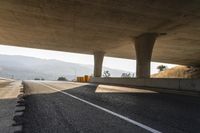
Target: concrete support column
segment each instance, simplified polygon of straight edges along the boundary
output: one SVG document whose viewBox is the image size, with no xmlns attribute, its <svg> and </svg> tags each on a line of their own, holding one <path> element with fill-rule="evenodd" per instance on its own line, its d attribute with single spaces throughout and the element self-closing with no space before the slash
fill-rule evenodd
<svg viewBox="0 0 200 133">
<path fill-rule="evenodd" d="M 100 51 L 96 51 L 95 53 L 94 51 L 94 77 L 101 77 L 102 71 L 102 65 L 105 52 Z"/>
<path fill-rule="evenodd" d="M 153 47 L 155 42 L 156 38 L 158 35 L 157 33 L 145 33 L 141 35 L 137 37 L 136 37 L 134 41 L 135 41 L 136 58 L 137 59 L 136 72 L 136 77 L 139 78 L 150 78 L 150 66 Z"/>
</svg>

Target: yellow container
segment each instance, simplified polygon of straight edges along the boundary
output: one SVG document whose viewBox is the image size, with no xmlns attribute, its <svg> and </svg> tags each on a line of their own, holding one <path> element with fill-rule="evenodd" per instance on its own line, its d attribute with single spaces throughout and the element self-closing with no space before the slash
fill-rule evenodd
<svg viewBox="0 0 200 133">
<path fill-rule="evenodd" d="M 81 76 L 80 78 L 80 82 L 83 82 L 83 78 Z"/>
<path fill-rule="evenodd" d="M 77 77 L 77 82 L 89 82 L 91 78 L 91 76 L 85 75 L 82 77 Z"/>
<path fill-rule="evenodd" d="M 85 77 L 81 77 L 80 79 L 82 80 L 79 82 L 85 82 Z"/>
<path fill-rule="evenodd" d="M 89 81 L 89 77 L 90 76 L 86 75 L 83 77 L 85 78 L 85 82 L 88 82 Z"/>
<path fill-rule="evenodd" d="M 77 82 L 81 82 L 81 77 L 77 77 Z"/>
</svg>

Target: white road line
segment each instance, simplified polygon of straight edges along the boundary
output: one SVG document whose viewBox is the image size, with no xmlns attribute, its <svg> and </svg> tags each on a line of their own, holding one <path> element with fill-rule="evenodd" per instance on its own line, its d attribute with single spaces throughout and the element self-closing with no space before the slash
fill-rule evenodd
<svg viewBox="0 0 200 133">
<path fill-rule="evenodd" d="M 38 83 L 44 86 L 57 91 L 69 96 L 75 99 L 90 105 L 94 107 L 104 111 L 108 113 L 124 120 L 128 122 L 138 126 L 144 129 L 153 133 L 161 133 L 161 132 L 145 125 L 134 120 L 130 119 L 129 118 L 122 115 L 116 113 L 112 111 L 98 105 L 94 104 L 90 102 L 80 98 L 68 93 L 63 91 L 50 86 L 43 83 L 35 82 Z"/>
</svg>

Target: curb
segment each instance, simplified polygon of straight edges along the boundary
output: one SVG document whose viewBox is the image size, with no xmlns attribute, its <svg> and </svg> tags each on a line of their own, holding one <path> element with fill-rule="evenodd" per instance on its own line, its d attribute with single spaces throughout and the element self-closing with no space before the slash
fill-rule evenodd
<svg viewBox="0 0 200 133">
<path fill-rule="evenodd" d="M 20 91 L 18 97 L 17 95 L 17 99 L 16 103 L 17 102 L 14 115 L 13 119 L 14 123 L 12 124 L 14 131 L 14 133 L 23 133 L 22 129 L 23 131 L 24 119 L 23 117 L 26 106 L 25 99 L 25 89 L 22 81 L 22 84 L 20 86 Z"/>
</svg>

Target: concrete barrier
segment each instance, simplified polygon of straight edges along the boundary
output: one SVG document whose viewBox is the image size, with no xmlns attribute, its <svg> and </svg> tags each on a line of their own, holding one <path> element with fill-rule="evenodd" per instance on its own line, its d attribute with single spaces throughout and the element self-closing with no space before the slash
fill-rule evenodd
<svg viewBox="0 0 200 133">
<path fill-rule="evenodd" d="M 126 85 L 130 86 L 147 87 L 161 88 L 170 89 L 178 90 L 189 91 L 199 91 L 200 93 L 200 79 L 179 79 L 155 78 L 146 79 L 128 78 L 103 78 L 93 77 L 90 81 L 90 82 L 95 83 L 114 84 L 112 85 Z"/>
<path fill-rule="evenodd" d="M 151 78 L 153 79 L 144 79 L 144 82 L 142 86 L 151 87 L 162 88 L 173 89 L 177 89 L 178 91 L 180 84 L 179 79 L 163 79 L 161 78 L 155 79 Z"/>
<path fill-rule="evenodd" d="M 180 89 L 185 90 L 191 90 L 196 91 L 200 91 L 200 79 L 180 79 Z"/>
</svg>

